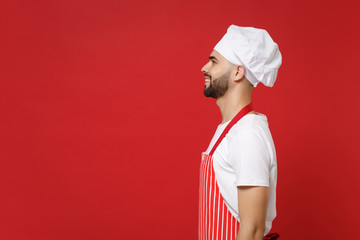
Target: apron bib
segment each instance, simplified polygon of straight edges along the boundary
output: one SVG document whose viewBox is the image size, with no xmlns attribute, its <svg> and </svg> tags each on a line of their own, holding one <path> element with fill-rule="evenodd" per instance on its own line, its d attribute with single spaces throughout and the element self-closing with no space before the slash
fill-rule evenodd
<svg viewBox="0 0 360 240">
<path fill-rule="evenodd" d="M 233 125 L 239 121 L 244 116 L 252 110 L 252 103 L 250 103 L 241 110 L 230 122 L 226 127 L 207 156 L 207 154 L 202 154 L 200 169 L 199 205 L 199 217 L 198 232 L 199 240 L 235 240 L 240 228 L 240 224 L 228 209 L 220 192 L 215 176 L 213 165 L 213 154 L 217 147 Z M 274 240 L 278 238 L 280 234 L 274 233 L 265 235 L 263 240 Z"/>
</svg>

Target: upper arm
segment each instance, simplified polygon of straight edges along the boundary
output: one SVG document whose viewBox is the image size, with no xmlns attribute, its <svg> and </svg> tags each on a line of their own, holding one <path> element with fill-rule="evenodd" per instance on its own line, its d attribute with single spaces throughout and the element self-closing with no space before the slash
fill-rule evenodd
<svg viewBox="0 0 360 240">
<path fill-rule="evenodd" d="M 265 226 L 268 200 L 270 181 L 270 173 L 271 157 L 268 150 L 266 141 L 260 133 L 251 130 L 241 132 L 234 140 L 230 150 L 231 155 L 230 160 L 235 172 L 236 177 L 235 184 L 237 185 L 238 201 L 238 207 L 241 227 L 240 230 L 246 230 L 246 232 L 259 234 L 265 232 Z"/>
<path fill-rule="evenodd" d="M 239 214 L 240 218 L 241 228 L 246 228 L 252 231 L 257 231 L 261 230 L 263 233 L 265 230 L 265 225 L 267 208 L 268 198 L 268 187 L 260 186 L 238 186 L 238 206 Z"/>
<path fill-rule="evenodd" d="M 235 180 L 235 184 L 238 186 L 261 186 L 270 187 L 270 173 L 271 157 L 267 148 L 266 140 L 262 135 L 255 131 L 251 130 L 247 130 L 242 132 L 236 136 L 229 147 L 230 156 L 229 156 L 230 162 L 234 170 L 236 179 Z"/>
</svg>

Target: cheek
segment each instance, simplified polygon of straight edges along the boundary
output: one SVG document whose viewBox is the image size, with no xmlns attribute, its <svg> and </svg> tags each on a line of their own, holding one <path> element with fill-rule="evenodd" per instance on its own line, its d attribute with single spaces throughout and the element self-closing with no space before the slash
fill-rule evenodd
<svg viewBox="0 0 360 240">
<path fill-rule="evenodd" d="M 217 77 L 222 75 L 223 73 L 224 75 L 224 70 L 222 66 L 218 65 L 214 65 L 210 68 L 209 73 L 211 73 L 212 76 Z"/>
<path fill-rule="evenodd" d="M 216 79 L 220 76 L 222 75 L 217 71 L 216 72 L 214 68 L 214 70 L 210 72 L 211 78 L 211 80 Z"/>
</svg>

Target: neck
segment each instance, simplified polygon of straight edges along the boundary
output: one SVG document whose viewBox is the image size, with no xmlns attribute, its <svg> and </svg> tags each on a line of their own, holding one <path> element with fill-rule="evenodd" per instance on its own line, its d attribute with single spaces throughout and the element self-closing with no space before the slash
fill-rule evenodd
<svg viewBox="0 0 360 240">
<path fill-rule="evenodd" d="M 251 91 L 250 93 L 245 91 L 237 92 L 233 91 L 229 91 L 222 97 L 217 99 L 216 102 L 221 112 L 222 118 L 222 124 L 234 118 L 239 111 L 251 102 Z M 256 112 L 252 111 L 250 112 L 254 113 Z"/>
</svg>

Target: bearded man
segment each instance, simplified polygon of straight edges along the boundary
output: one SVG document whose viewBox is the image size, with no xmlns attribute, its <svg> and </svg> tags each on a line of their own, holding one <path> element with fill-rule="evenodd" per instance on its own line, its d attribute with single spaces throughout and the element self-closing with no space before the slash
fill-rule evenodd
<svg viewBox="0 0 360 240">
<path fill-rule="evenodd" d="M 272 222 L 276 216 L 276 199 L 277 163 L 276 152 L 266 115 L 253 110 L 251 95 L 254 88 L 259 82 L 271 88 L 274 84 L 282 59 L 278 46 L 272 39 L 266 30 L 250 27 L 243 27 L 231 25 L 222 39 L 218 42 L 209 56 L 209 61 L 200 69 L 204 73 L 205 81 L 204 95 L 215 99 L 221 113 L 222 121 L 218 126 L 207 150 L 203 152 L 200 167 L 199 210 L 199 228 L 198 235 L 200 240 L 220 239 L 227 240 L 246 240 L 277 239 L 280 235 L 276 233 L 269 233 L 272 226 Z"/>
</svg>

